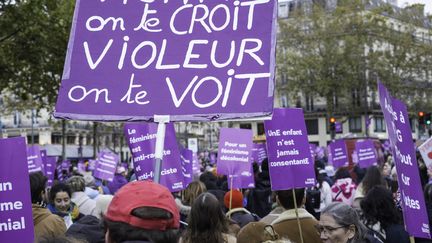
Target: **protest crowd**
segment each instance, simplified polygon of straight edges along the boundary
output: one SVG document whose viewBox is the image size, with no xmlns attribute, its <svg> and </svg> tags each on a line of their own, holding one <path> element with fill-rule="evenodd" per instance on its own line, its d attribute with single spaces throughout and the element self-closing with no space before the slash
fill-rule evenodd
<svg viewBox="0 0 432 243">
<path fill-rule="evenodd" d="M 172 193 L 165 187 L 150 180 L 137 181 L 133 170 L 120 165 L 116 169 L 114 178 L 111 182 L 94 178 L 88 169 L 79 171 L 73 165 L 67 170 L 63 169 L 61 181 L 56 179 L 51 188 L 46 188 L 47 178 L 40 172 L 30 174 L 31 195 L 35 237 L 35 241 L 43 243 L 66 242 L 110 243 L 131 242 L 153 242 L 157 243 L 182 242 L 303 242 L 307 243 L 320 242 L 342 243 L 373 242 L 403 243 L 410 242 L 409 235 L 404 229 L 401 208 L 401 197 L 399 193 L 396 173 L 392 156 L 387 153 L 384 162 L 362 169 L 358 165 L 341 167 L 337 169 L 327 163 L 327 157 L 323 148 L 317 148 L 314 165 L 317 180 L 315 186 L 290 190 L 280 190 L 272 191 L 267 158 L 253 164 L 255 187 L 247 189 L 229 189 L 229 181 L 226 176 L 217 174 L 217 164 L 212 164 L 208 158 L 200 157 L 200 171 L 194 175 L 194 179 L 184 190 Z M 426 204 L 430 219 L 432 215 L 432 175 L 418 156 L 419 168 Z M 428 240 L 417 238 L 414 242 L 428 242 Z"/>
</svg>

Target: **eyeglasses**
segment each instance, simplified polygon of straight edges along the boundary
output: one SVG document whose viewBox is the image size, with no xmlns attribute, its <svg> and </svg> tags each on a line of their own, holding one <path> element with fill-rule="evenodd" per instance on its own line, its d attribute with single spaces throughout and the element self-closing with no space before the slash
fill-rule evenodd
<svg viewBox="0 0 432 243">
<path fill-rule="evenodd" d="M 320 234 L 324 232 L 327 235 L 331 234 L 338 229 L 343 228 L 345 228 L 349 226 L 347 225 L 336 227 L 326 226 L 320 225 L 316 224 L 318 225 L 315 225 L 315 227 L 318 233 Z"/>
</svg>

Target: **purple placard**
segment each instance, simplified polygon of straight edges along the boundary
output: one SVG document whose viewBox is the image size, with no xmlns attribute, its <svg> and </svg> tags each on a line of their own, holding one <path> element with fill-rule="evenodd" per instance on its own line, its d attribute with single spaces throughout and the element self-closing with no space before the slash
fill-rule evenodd
<svg viewBox="0 0 432 243">
<path fill-rule="evenodd" d="M 2 242 L 33 242 L 34 238 L 34 232 L 32 210 L 30 186 L 28 164 L 26 154 L 27 150 L 26 145 L 25 138 L 21 137 L 6 139 L 0 139 L 0 202 L 2 206 L 0 209 L 0 222 L 1 226 L 0 237 Z"/>
<path fill-rule="evenodd" d="M 267 147 L 269 162 L 271 184 L 272 190 L 282 190 L 309 187 L 315 185 L 315 178 L 314 163 L 310 151 L 307 132 L 302 109 L 274 109 L 272 120 L 268 120 L 264 121 L 267 140 Z"/>
<path fill-rule="evenodd" d="M 98 154 L 97 161 L 97 163 L 94 171 L 93 172 L 93 176 L 96 178 L 103 180 L 112 181 L 114 177 L 119 160 L 119 156 L 117 154 L 113 153 L 110 151 L 103 151 Z"/>
<path fill-rule="evenodd" d="M 27 149 L 27 155 L 28 169 L 29 173 L 37 172 L 38 171 L 42 171 L 43 173 L 43 162 L 41 157 L 40 148 L 38 145 L 33 145 L 35 146 L 29 146 Z"/>
<path fill-rule="evenodd" d="M 45 176 L 46 176 L 48 180 L 47 183 L 47 187 L 51 187 L 53 184 L 55 174 L 57 157 L 53 156 L 46 156 L 44 160 L 44 162 Z"/>
<path fill-rule="evenodd" d="M 84 161 L 82 160 L 80 160 L 77 164 L 77 169 L 79 173 L 85 173 L 86 171 L 86 165 Z"/>
<path fill-rule="evenodd" d="M 329 163 L 333 165 L 335 169 L 336 168 L 342 167 L 344 166 L 348 166 L 349 162 L 349 160 L 346 146 L 345 141 L 341 139 L 342 140 L 336 140 L 329 144 L 328 147 L 329 156 L 328 157 Z"/>
<path fill-rule="evenodd" d="M 132 153 L 133 162 L 137 180 L 144 180 L 153 179 L 154 175 L 154 170 L 156 137 L 158 124 L 154 123 L 130 123 L 125 125 L 124 129 L 127 142 Z M 177 144 L 174 127 L 173 123 L 168 123 L 166 127 L 161 173 L 160 180 L 160 184 L 166 186 L 171 192 L 179 191 L 184 189 L 183 176 L 178 145 Z"/>
<path fill-rule="evenodd" d="M 357 158 L 357 164 L 358 162 L 360 168 L 365 168 L 369 167 L 373 165 L 377 165 L 377 156 L 375 148 L 374 143 L 372 140 L 366 139 L 368 140 L 357 140 L 355 146 L 355 150 Z"/>
<path fill-rule="evenodd" d="M 193 180 L 192 162 L 193 158 L 193 151 L 188 149 L 182 149 L 180 158 L 181 158 L 182 171 L 184 179 L 184 187 L 186 188 Z"/>
<path fill-rule="evenodd" d="M 310 143 L 309 146 L 312 158 L 315 159 L 317 154 L 316 153 L 317 145 L 315 144 Z"/>
<path fill-rule="evenodd" d="M 239 5 L 234 1 L 153 1 L 149 3 L 141 1 L 83 1 L 77 0 L 61 85 L 54 115 L 63 118 L 83 120 L 150 120 L 162 110 L 172 121 L 185 120 L 211 120 L 262 116 L 271 114 L 273 105 L 277 8 L 277 1 L 238 1 Z"/>
<path fill-rule="evenodd" d="M 217 158 L 216 153 L 212 152 L 209 154 L 209 161 L 211 165 L 212 163 L 212 165 L 216 163 L 217 162 Z"/>
<path fill-rule="evenodd" d="M 341 122 L 335 122 L 335 132 L 340 133 L 342 133 L 343 129 L 342 124 Z"/>
<path fill-rule="evenodd" d="M 267 154 L 266 145 L 265 143 L 254 143 L 253 146 L 252 151 L 252 155 L 253 161 L 261 165 L 262 161 L 267 158 Z"/>
<path fill-rule="evenodd" d="M 88 167 L 87 167 L 89 171 L 94 171 L 94 168 L 95 170 L 97 164 L 97 160 L 93 160 L 91 158 L 88 162 Z"/>
<path fill-rule="evenodd" d="M 47 151 L 45 150 L 40 150 L 40 154 L 42 162 L 42 171 L 46 176 L 45 171 L 45 160 L 47 156 Z"/>
<path fill-rule="evenodd" d="M 194 176 L 195 175 L 197 175 L 201 173 L 201 165 L 198 161 L 198 158 L 197 153 L 193 153 L 192 164 L 192 168 Z"/>
<path fill-rule="evenodd" d="M 242 182 L 242 180 L 250 176 L 251 172 L 252 150 L 253 141 L 252 143 L 253 134 L 252 130 L 248 129 L 224 128 L 220 128 L 219 146 L 217 164 L 217 173 L 229 176 L 229 178 L 233 178 L 232 188 L 243 188 L 247 183 Z M 231 188 L 231 184 L 229 180 L 229 188 Z"/>
<path fill-rule="evenodd" d="M 406 230 L 410 235 L 423 238 L 430 238 L 430 228 L 423 194 L 413 142 L 410 124 L 406 106 L 400 101 L 391 97 L 384 85 L 378 83 L 379 94 L 381 109 L 383 112 L 387 127 L 390 144 L 392 148 L 398 179 L 401 196 L 403 215 Z"/>
</svg>

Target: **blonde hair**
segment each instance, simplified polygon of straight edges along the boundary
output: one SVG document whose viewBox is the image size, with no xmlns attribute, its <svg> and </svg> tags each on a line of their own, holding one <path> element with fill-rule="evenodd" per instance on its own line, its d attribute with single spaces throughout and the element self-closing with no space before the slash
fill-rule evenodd
<svg viewBox="0 0 432 243">
<path fill-rule="evenodd" d="M 192 181 L 183 192 L 183 203 L 188 206 L 191 206 L 196 198 L 201 194 L 207 191 L 205 184 L 200 181 Z"/>
</svg>

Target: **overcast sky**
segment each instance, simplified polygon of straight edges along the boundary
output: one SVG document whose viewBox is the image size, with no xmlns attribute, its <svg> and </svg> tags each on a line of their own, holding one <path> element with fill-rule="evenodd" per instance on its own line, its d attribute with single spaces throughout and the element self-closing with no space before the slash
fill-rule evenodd
<svg viewBox="0 0 432 243">
<path fill-rule="evenodd" d="M 432 14 L 432 0 L 398 0 L 399 7 L 400 6 L 406 6 L 406 4 L 410 5 L 416 3 L 420 3 L 425 4 L 425 11 L 430 14 Z"/>
</svg>

